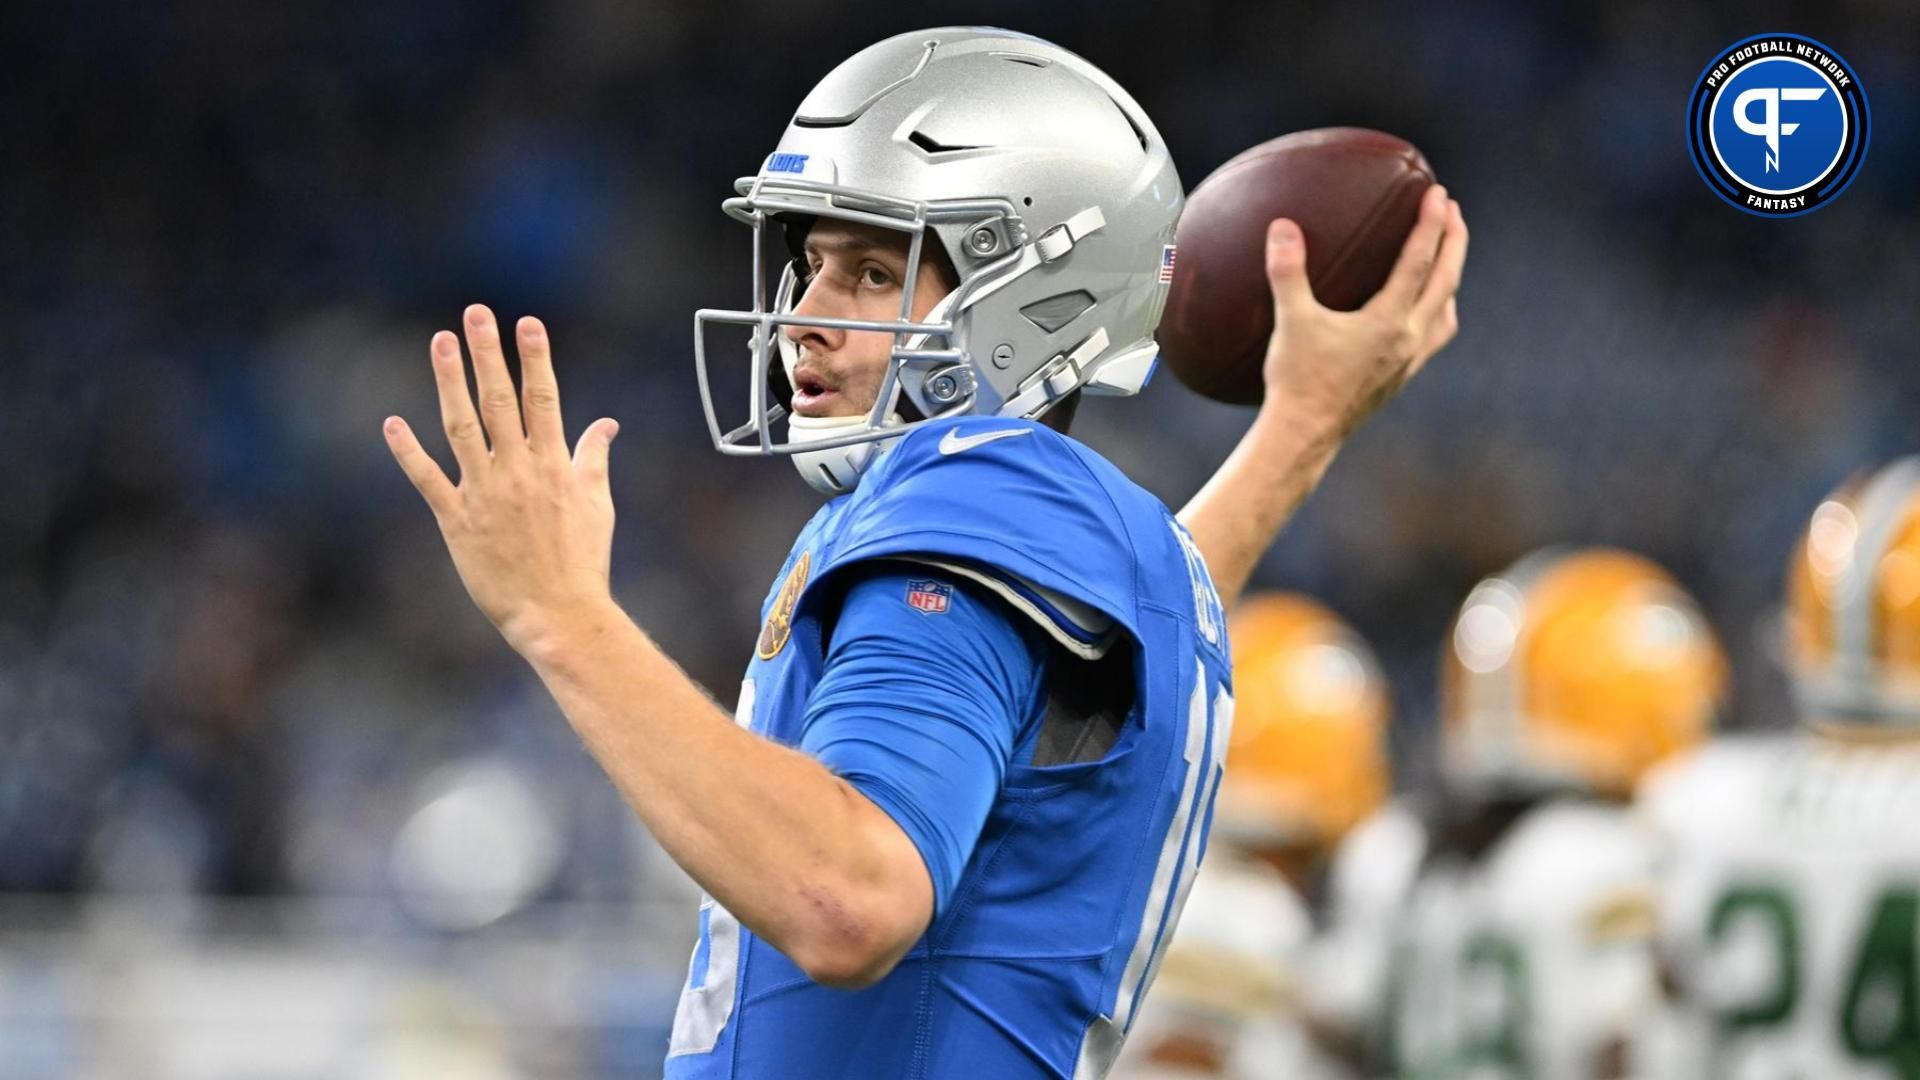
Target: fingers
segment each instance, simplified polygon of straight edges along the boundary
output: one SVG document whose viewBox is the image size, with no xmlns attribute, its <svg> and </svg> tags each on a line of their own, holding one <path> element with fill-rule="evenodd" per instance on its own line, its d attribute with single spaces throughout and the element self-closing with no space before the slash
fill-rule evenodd
<svg viewBox="0 0 1920 1080">
<path fill-rule="evenodd" d="M 1390 313 L 1404 313 L 1410 309 L 1431 275 L 1449 216 L 1449 201 L 1443 186 L 1436 184 L 1428 188 L 1422 199 L 1417 219 L 1385 284 L 1366 307 L 1383 307 Z"/>
<path fill-rule="evenodd" d="M 1459 203 L 1449 200 L 1444 230 L 1433 270 L 1412 309 L 1416 325 L 1424 326 L 1449 322 L 1445 317 L 1453 306 L 1452 302 L 1460 284 L 1468 247 L 1469 235 Z"/>
<path fill-rule="evenodd" d="M 1457 304 L 1455 299 L 1449 298 L 1446 302 L 1439 318 L 1428 324 L 1420 347 L 1406 368 L 1401 381 L 1409 380 L 1420 372 L 1431 358 L 1452 341 L 1458 330 Z"/>
<path fill-rule="evenodd" d="M 519 319 L 516 325 L 517 345 L 521 368 L 522 394 L 529 444 L 535 454 L 554 452 L 564 456 L 566 451 L 564 432 L 557 381 L 552 363 L 547 331 L 540 319 L 529 316 Z"/>
<path fill-rule="evenodd" d="M 464 318 L 468 348 L 472 358 L 480 405 L 480 414 L 497 457 L 506 458 L 523 453 L 526 448 L 526 436 L 521 424 L 520 405 L 503 355 L 497 324 L 493 314 L 485 305 L 473 304 L 466 309 Z"/>
<path fill-rule="evenodd" d="M 1429 356 L 1451 342 L 1458 332 L 1457 298 L 1448 297 L 1441 314 L 1434 324 L 1428 352 Z"/>
<path fill-rule="evenodd" d="M 438 517 L 452 509 L 458 496 L 456 490 L 437 464 L 425 451 L 404 420 L 394 415 L 384 422 L 383 431 L 390 450 L 403 471 Z"/>
<path fill-rule="evenodd" d="M 603 418 L 590 425 L 577 442 L 573 457 L 573 466 L 577 475 L 597 484 L 604 493 L 608 480 L 608 460 L 610 445 L 620 429 L 617 421 L 607 418 Z"/>
<path fill-rule="evenodd" d="M 444 429 L 463 477 L 478 475 L 486 466 L 488 459 L 486 444 L 465 379 L 458 338 L 452 332 L 440 331 L 434 335 L 430 345 L 430 356 L 437 389 Z"/>
<path fill-rule="evenodd" d="M 1308 278 L 1304 235 L 1296 222 L 1282 218 L 1269 223 L 1265 253 L 1265 265 L 1278 317 L 1283 321 L 1288 313 L 1306 310 L 1318 305 Z"/>
</svg>

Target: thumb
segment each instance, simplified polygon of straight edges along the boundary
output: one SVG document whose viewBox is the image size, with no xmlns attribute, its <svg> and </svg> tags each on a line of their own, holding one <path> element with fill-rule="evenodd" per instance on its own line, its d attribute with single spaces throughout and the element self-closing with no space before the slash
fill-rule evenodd
<svg viewBox="0 0 1920 1080">
<path fill-rule="evenodd" d="M 605 484 L 608 473 L 609 448 L 619 429 L 618 422 L 610 418 L 601 418 L 590 425 L 577 441 L 572 460 L 575 473 L 585 478 Z"/>
<path fill-rule="evenodd" d="M 1276 314 L 1283 317 L 1289 312 L 1301 310 L 1316 304 L 1307 274 L 1307 256 L 1304 235 L 1298 224 L 1282 217 L 1271 222 L 1268 227 L 1265 251 L 1265 265 L 1276 308 Z"/>
</svg>

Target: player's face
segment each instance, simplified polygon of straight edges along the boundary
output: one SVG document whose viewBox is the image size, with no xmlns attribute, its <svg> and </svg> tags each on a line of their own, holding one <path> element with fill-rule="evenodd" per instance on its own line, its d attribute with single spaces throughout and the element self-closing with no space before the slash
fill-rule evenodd
<svg viewBox="0 0 1920 1080">
<path fill-rule="evenodd" d="M 892 229 L 821 219 L 809 231 L 803 246 L 808 273 L 805 289 L 794 310 L 799 315 L 884 321 L 899 319 L 910 237 Z M 794 372 L 792 412 L 809 417 L 865 415 L 876 402 L 890 357 L 893 335 L 883 332 L 796 325 L 782 328 L 801 354 Z M 911 317 L 920 320 L 951 290 L 943 269 L 924 251 L 915 286 Z"/>
</svg>

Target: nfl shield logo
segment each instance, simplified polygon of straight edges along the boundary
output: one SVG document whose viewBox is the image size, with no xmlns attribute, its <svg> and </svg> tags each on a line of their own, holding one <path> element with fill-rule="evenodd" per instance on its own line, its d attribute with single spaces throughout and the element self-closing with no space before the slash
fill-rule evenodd
<svg viewBox="0 0 1920 1080">
<path fill-rule="evenodd" d="M 909 606 L 924 614 L 942 614 L 948 611 L 952 590 L 951 586 L 938 581 L 927 579 L 914 579 L 909 581 L 906 598 Z"/>
</svg>

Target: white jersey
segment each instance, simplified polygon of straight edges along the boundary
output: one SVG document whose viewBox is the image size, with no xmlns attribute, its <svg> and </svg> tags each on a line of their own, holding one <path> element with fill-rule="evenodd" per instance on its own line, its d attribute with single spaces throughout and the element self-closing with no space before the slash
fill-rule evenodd
<svg viewBox="0 0 1920 1080">
<path fill-rule="evenodd" d="M 1390 1058 L 1401 1077 L 1461 1077 L 1473 1080 L 1596 1080 L 1618 1069 L 1627 1039 L 1657 1002 L 1657 979 L 1649 937 L 1654 845 L 1627 808 L 1572 801 L 1546 804 L 1525 814 L 1476 862 L 1440 854 L 1427 862 L 1411 892 L 1395 939 L 1394 965 L 1383 1023 Z"/>
<path fill-rule="evenodd" d="M 1114 1080 L 1194 1080 L 1198 1078 L 1340 1080 L 1342 1075 L 1321 1060 L 1292 1010 L 1302 977 L 1299 964 L 1312 932 L 1310 915 L 1302 899 L 1275 870 L 1238 857 L 1222 843 L 1212 852 L 1196 878 L 1183 915 L 1149 996 L 1110 1077 Z"/>
<path fill-rule="evenodd" d="M 1312 991 L 1303 995 L 1305 1004 L 1323 1021 L 1356 1037 L 1370 1026 L 1385 995 L 1393 934 L 1428 847 L 1426 824 L 1406 802 L 1395 799 L 1352 828 L 1336 850 L 1328 874 L 1325 932 L 1315 941 L 1309 963 Z"/>
<path fill-rule="evenodd" d="M 1667 840 L 1668 867 L 1658 909 L 1662 953 L 1675 985 L 1676 1002 L 1643 1057 L 1649 1075 L 1764 1080 L 1915 1080 L 1920 1067 L 1920 746 L 1852 743 L 1802 736 L 1723 740 L 1651 777 L 1642 792 L 1642 811 Z"/>
</svg>

